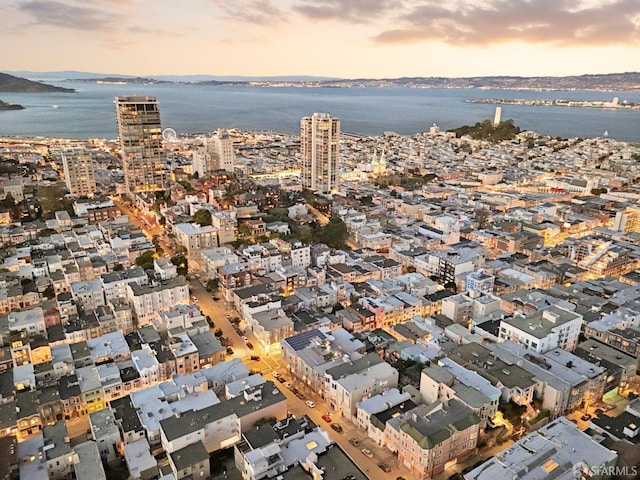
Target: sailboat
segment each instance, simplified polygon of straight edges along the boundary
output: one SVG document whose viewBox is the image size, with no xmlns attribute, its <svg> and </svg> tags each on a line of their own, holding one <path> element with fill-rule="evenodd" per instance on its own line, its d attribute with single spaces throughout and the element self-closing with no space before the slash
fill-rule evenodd
<svg viewBox="0 0 640 480">
<path fill-rule="evenodd" d="M 605 130 L 604 134 L 603 135 L 604 137 L 608 137 L 609 133 L 608 135 L 608 130 Z"/>
</svg>

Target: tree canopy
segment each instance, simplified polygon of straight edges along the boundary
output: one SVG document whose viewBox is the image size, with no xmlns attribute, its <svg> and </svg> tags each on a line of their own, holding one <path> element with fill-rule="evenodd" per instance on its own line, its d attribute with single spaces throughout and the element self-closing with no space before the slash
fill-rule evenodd
<svg viewBox="0 0 640 480">
<path fill-rule="evenodd" d="M 136 258 L 135 263 L 136 265 L 142 267 L 144 270 L 153 268 L 155 252 L 151 250 L 147 250 Z"/>
<path fill-rule="evenodd" d="M 476 140 L 486 140 L 496 142 L 514 139 L 516 135 L 520 133 L 521 129 L 514 124 L 513 120 L 509 119 L 495 126 L 490 120 L 484 120 L 483 122 L 479 122 L 472 126 L 465 125 L 454 129 L 449 130 L 449 132 L 454 132 L 457 138 L 467 135 Z"/>
<path fill-rule="evenodd" d="M 192 218 L 194 222 L 202 226 L 207 226 L 211 225 L 212 221 L 212 217 L 210 211 L 206 209 L 200 209 L 194 214 Z"/>
</svg>

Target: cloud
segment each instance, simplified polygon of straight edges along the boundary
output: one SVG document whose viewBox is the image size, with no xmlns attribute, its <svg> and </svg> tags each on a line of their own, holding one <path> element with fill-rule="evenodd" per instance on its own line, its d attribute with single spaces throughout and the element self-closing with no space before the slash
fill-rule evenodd
<svg viewBox="0 0 640 480">
<path fill-rule="evenodd" d="M 399 7 L 401 2 L 390 0 L 304 0 L 293 6 L 293 10 L 308 18 L 316 20 L 344 20 L 354 23 L 369 23 L 374 21 L 382 16 L 391 13 Z"/>
<path fill-rule="evenodd" d="M 283 10 L 275 6 L 273 0 L 214 0 L 214 4 L 224 12 L 226 19 L 231 21 L 249 23 L 259 25 L 267 25 L 279 21 L 285 21 L 286 17 Z"/>
<path fill-rule="evenodd" d="M 489 45 L 514 41 L 561 46 L 590 46 L 640 43 L 640 3 L 636 0 L 612 0 L 583 2 L 578 5 L 572 0 L 489 0 L 481 4 L 467 0 L 444 4 L 433 0 L 419 0 L 413 2 L 409 10 L 396 17 L 397 24 L 374 37 L 377 42 L 391 44 L 403 44 L 434 40 L 457 46 Z"/>
<path fill-rule="evenodd" d="M 112 11 L 107 11 L 92 7 L 80 6 L 72 5 L 56 1 L 47 1 L 36 0 L 25 2 L 19 5 L 19 10 L 24 13 L 31 15 L 39 25 L 50 25 L 67 29 L 86 31 L 101 31 L 114 29 L 118 24 L 118 22 L 123 20 L 122 16 Z"/>
</svg>

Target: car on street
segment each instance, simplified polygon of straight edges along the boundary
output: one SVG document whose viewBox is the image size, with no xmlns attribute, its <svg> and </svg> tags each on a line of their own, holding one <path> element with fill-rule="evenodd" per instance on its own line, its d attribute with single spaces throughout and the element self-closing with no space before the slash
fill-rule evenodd
<svg viewBox="0 0 640 480">
<path fill-rule="evenodd" d="M 313 402 L 314 401 L 308 400 L 305 402 L 308 407 L 311 408 L 315 408 L 315 403 Z"/>
<path fill-rule="evenodd" d="M 583 421 L 587 421 L 591 420 L 592 416 L 590 414 L 586 414 L 581 417 L 582 422 Z"/>
<path fill-rule="evenodd" d="M 302 399 L 300 400 L 304 400 L 306 397 L 300 392 L 296 392 L 295 394 L 297 398 Z"/>
<path fill-rule="evenodd" d="M 251 361 L 260 361 L 260 357 L 255 355 L 252 355 L 250 358 Z"/>
<path fill-rule="evenodd" d="M 364 447 L 361 451 L 363 455 L 364 455 L 369 458 L 373 458 L 373 454 L 369 449 L 365 448 Z"/>
<path fill-rule="evenodd" d="M 230 347 L 226 347 L 226 351 L 227 355 L 233 355 L 234 353 L 233 349 Z"/>
<path fill-rule="evenodd" d="M 349 441 L 352 445 L 357 447 L 359 445 L 359 441 L 355 438 L 350 438 Z"/>
<path fill-rule="evenodd" d="M 297 394 L 299 392 L 297 388 L 293 387 L 294 388 L 291 388 L 292 393 Z"/>
<path fill-rule="evenodd" d="M 241 339 L 246 343 L 248 342 L 248 338 L 246 336 L 242 336 Z"/>
<path fill-rule="evenodd" d="M 277 372 L 273 372 L 272 375 L 275 378 L 279 378 L 280 376 L 281 375 Z"/>
<path fill-rule="evenodd" d="M 392 471 L 391 467 L 384 463 L 380 463 L 379 465 L 378 463 L 379 468 L 383 470 L 384 472 L 388 473 Z"/>
<path fill-rule="evenodd" d="M 281 383 L 285 383 L 286 382 L 286 378 L 281 376 L 277 377 L 276 376 L 277 380 Z"/>
<path fill-rule="evenodd" d="M 328 414 L 324 414 L 323 413 L 322 418 L 325 422 L 330 423 L 332 422 L 332 419 L 330 415 Z"/>
<path fill-rule="evenodd" d="M 246 344 L 249 349 L 252 350 L 254 349 L 254 347 L 252 343 L 251 342 L 247 342 Z"/>
<path fill-rule="evenodd" d="M 338 433 L 342 433 L 343 429 L 340 425 L 336 423 L 332 423 L 331 426 L 332 429 Z"/>
<path fill-rule="evenodd" d="M 285 385 L 285 387 L 289 389 L 290 391 L 293 387 L 292 384 L 290 382 L 286 382 Z"/>
</svg>

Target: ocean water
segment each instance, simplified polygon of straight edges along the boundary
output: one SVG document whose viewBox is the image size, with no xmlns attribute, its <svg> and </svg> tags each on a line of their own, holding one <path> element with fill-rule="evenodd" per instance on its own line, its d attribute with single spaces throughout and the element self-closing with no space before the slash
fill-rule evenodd
<svg viewBox="0 0 640 480">
<path fill-rule="evenodd" d="M 67 81 L 49 81 L 53 84 L 77 89 L 76 93 L 30 94 L 0 94 L 0 100 L 23 105 L 26 109 L 18 111 L 0 111 L 0 135 L 51 136 L 74 138 L 117 138 L 117 132 L 113 99 L 119 95 L 153 95 L 159 99 L 163 128 L 171 127 L 180 133 L 204 132 L 223 127 L 257 130 L 299 131 L 299 119 L 319 110 L 341 118 L 342 131 L 362 135 L 379 135 L 386 131 L 408 134 L 425 131 L 435 122 L 444 130 L 492 118 L 496 105 L 466 103 L 467 99 L 492 98 L 553 100 L 557 99 L 609 101 L 614 97 L 640 105 L 640 92 L 544 91 L 514 91 L 474 89 L 355 88 L 243 87 L 178 84 L 132 84 L 120 85 Z M 598 137 L 607 132 L 610 138 L 640 143 L 640 110 L 623 110 L 588 108 L 502 105 L 502 119 L 512 119 L 522 129 L 562 137 Z"/>
</svg>

